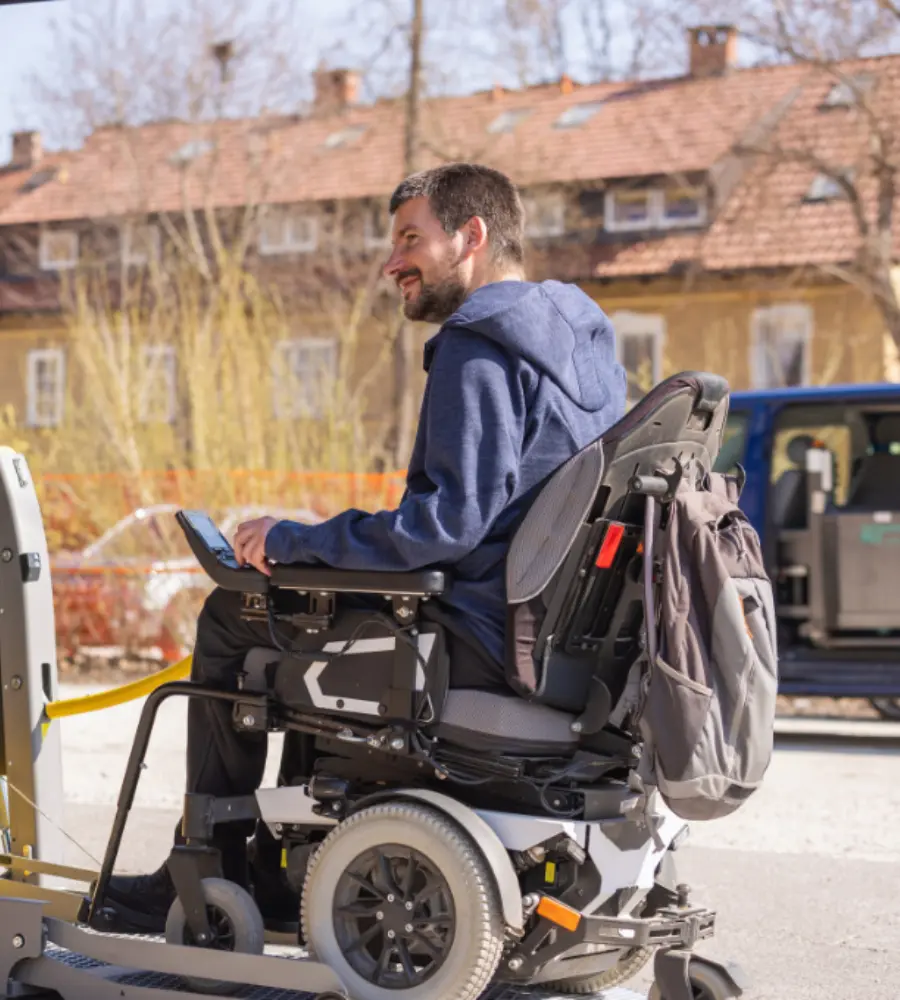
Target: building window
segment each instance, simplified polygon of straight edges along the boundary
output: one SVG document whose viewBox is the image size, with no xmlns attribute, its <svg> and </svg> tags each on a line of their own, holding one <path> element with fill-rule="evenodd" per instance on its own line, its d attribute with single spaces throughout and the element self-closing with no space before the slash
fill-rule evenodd
<svg viewBox="0 0 900 1000">
<path fill-rule="evenodd" d="M 33 349 L 28 353 L 27 360 L 26 412 L 28 425 L 34 427 L 50 427 L 60 425 L 63 415 L 65 383 L 65 354 L 62 348 Z"/>
<path fill-rule="evenodd" d="M 316 249 L 318 242 L 318 222 L 315 216 L 288 210 L 268 210 L 262 221 L 259 240 L 259 249 L 261 254 L 268 255 L 296 252 L 309 252 Z"/>
<path fill-rule="evenodd" d="M 78 235 L 74 230 L 45 230 L 40 234 L 39 255 L 40 268 L 44 270 L 65 270 L 74 268 L 77 264 L 78 258 Z"/>
<path fill-rule="evenodd" d="M 784 304 L 759 308 L 754 311 L 751 322 L 750 368 L 753 387 L 762 389 L 803 385 L 809 381 L 810 353 L 813 328 L 813 317 L 811 307 L 801 304 Z"/>
<path fill-rule="evenodd" d="M 361 124 L 352 125 L 329 134 L 325 139 L 324 144 L 326 148 L 341 148 L 349 145 L 364 134 L 366 130 L 366 126 Z"/>
<path fill-rule="evenodd" d="M 629 407 L 637 402 L 662 380 L 663 350 L 665 335 L 665 318 L 661 315 L 626 311 L 613 314 L 610 318 L 616 334 L 617 358 L 625 369 L 627 381 L 627 400 Z"/>
<path fill-rule="evenodd" d="M 706 218 L 706 199 L 702 188 L 688 187 L 673 187 L 660 189 L 612 190 L 605 194 L 605 228 L 611 232 L 621 232 L 650 229 L 664 229 L 705 224 Z"/>
<path fill-rule="evenodd" d="M 330 398 L 334 381 L 337 375 L 337 341 L 332 338 L 305 337 L 282 341 L 276 343 L 273 357 L 274 411 L 276 419 L 286 419 L 306 417 L 317 418 L 324 416 L 326 409 L 326 401 Z"/>
<path fill-rule="evenodd" d="M 652 191 L 641 190 L 637 191 L 611 191 L 606 194 L 605 221 L 607 230 L 615 232 L 649 228 L 652 224 L 653 208 L 651 201 Z"/>
<path fill-rule="evenodd" d="M 140 421 L 146 423 L 171 423 L 175 420 L 176 398 L 176 354 L 173 345 L 145 345 L 143 352 L 143 366 L 138 403 L 138 416 Z"/>
<path fill-rule="evenodd" d="M 158 226 L 150 224 L 135 226 L 127 225 L 122 231 L 122 247 L 123 263 L 127 266 L 141 267 L 159 259 L 160 253 L 160 232 Z"/>
<path fill-rule="evenodd" d="M 561 191 L 541 196 L 527 196 L 523 198 L 526 220 L 526 234 L 530 237 L 534 238 L 560 236 L 565 232 L 566 212 L 565 200 Z"/>
<path fill-rule="evenodd" d="M 702 224 L 705 220 L 705 203 L 700 190 L 692 188 L 670 188 L 662 191 L 662 217 L 663 225 L 670 226 Z"/>
<path fill-rule="evenodd" d="M 364 223 L 364 238 L 366 248 L 371 249 L 383 248 L 389 246 L 391 241 L 391 230 L 390 219 L 386 211 L 380 206 L 372 206 L 366 211 Z"/>
</svg>

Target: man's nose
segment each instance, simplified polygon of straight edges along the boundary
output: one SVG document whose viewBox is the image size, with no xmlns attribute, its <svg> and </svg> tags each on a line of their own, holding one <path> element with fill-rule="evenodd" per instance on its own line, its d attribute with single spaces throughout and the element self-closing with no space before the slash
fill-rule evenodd
<svg viewBox="0 0 900 1000">
<path fill-rule="evenodd" d="M 403 257 L 399 250 L 395 248 L 384 265 L 383 268 L 383 273 L 385 277 L 390 278 L 395 276 L 401 272 L 403 268 Z"/>
</svg>

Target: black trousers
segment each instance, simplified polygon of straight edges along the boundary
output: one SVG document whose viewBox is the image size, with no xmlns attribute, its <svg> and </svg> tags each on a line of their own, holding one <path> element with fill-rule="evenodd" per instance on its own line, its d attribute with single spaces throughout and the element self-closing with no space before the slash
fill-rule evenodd
<svg viewBox="0 0 900 1000">
<path fill-rule="evenodd" d="M 233 725 L 231 704 L 208 699 L 189 698 L 187 750 L 187 792 L 221 796 L 251 795 L 260 787 L 267 762 L 267 734 L 240 732 Z M 239 593 L 217 589 L 208 598 L 199 617 L 193 660 L 192 680 L 205 685 L 233 690 L 247 653 L 253 648 L 273 646 L 267 622 L 243 620 L 240 615 L 241 599 Z M 435 601 L 423 605 L 423 616 L 442 623 L 447 629 L 451 687 L 506 688 L 502 667 L 480 651 L 478 644 L 462 635 Z M 287 733 L 281 764 L 281 774 L 304 775 L 311 773 L 314 738 L 305 734 Z M 339 595 L 335 625 L 342 611 L 385 607 L 382 599 L 363 595 Z M 323 638 L 298 631 L 290 638 L 298 648 L 320 649 Z M 229 832 L 246 836 L 253 830 L 236 823 Z"/>
</svg>

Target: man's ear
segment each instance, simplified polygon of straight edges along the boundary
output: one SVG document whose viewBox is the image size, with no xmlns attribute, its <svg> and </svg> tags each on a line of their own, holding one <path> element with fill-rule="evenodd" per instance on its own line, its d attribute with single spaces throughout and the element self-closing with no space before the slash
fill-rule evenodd
<svg viewBox="0 0 900 1000">
<path fill-rule="evenodd" d="M 466 256 L 473 254 L 486 247 L 488 240 L 487 226 L 483 218 L 479 216 L 472 216 L 463 226 L 461 230 L 464 238 L 464 252 Z"/>
</svg>

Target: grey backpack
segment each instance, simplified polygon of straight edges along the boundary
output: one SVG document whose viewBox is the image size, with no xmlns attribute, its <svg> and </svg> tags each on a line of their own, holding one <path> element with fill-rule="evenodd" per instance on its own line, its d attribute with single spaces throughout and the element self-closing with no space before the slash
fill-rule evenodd
<svg viewBox="0 0 900 1000">
<path fill-rule="evenodd" d="M 740 486 L 735 478 L 715 473 L 705 476 L 699 486 L 685 476 L 668 509 L 668 520 L 654 536 L 659 540 L 661 569 L 656 627 L 648 623 L 652 636 L 646 647 L 656 658 L 643 658 L 639 700 L 633 720 L 645 745 L 638 774 L 646 785 L 655 786 L 670 809 L 683 819 L 710 820 L 734 813 L 759 787 L 771 762 L 778 681 L 776 627 L 772 584 L 765 571 L 758 535 L 738 506 Z"/>
</svg>

